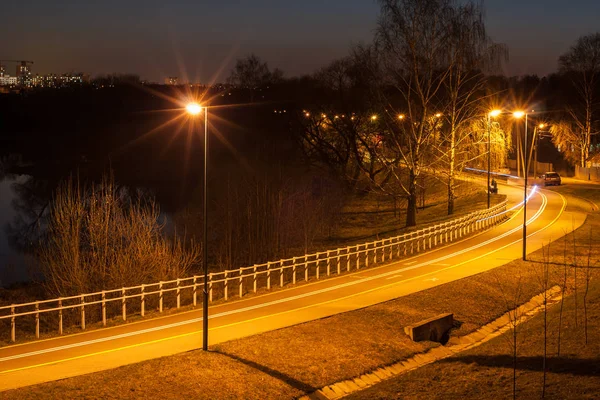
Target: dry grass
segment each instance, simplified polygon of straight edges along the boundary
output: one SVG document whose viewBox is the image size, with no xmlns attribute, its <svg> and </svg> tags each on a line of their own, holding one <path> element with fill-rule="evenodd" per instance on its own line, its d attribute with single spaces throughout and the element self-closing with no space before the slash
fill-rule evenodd
<svg viewBox="0 0 600 400">
<path fill-rule="evenodd" d="M 509 333 L 474 349 L 437 363 L 426 366 L 402 376 L 384 382 L 371 388 L 348 397 L 348 399 L 459 399 L 467 398 L 480 399 L 512 398 L 512 360 Z M 576 325 L 574 296 L 565 299 L 561 345 L 561 356 L 557 357 L 557 325 L 559 309 L 558 305 L 549 310 L 549 329 L 546 395 L 547 399 L 597 399 L 600 392 L 600 283 L 597 279 L 590 287 L 589 300 L 589 345 L 585 345 L 581 320 Z M 518 338 L 521 344 L 518 349 L 517 374 L 517 398 L 524 399 L 540 398 L 543 384 L 542 359 L 544 346 L 543 337 L 544 319 L 541 313 L 523 326 Z M 581 318 L 581 304 L 579 304 L 579 318 Z"/>
<path fill-rule="evenodd" d="M 148 361 L 111 370 L 7 392 L 0 393 L 0 398 L 7 400 L 12 399 L 34 399 L 38 400 L 51 399 L 189 399 L 266 399 L 275 397 L 290 398 L 300 395 L 301 391 L 288 384 L 284 383 L 281 376 L 274 377 L 269 374 L 221 354 L 201 352 L 197 351 Z"/>
<path fill-rule="evenodd" d="M 406 216 L 404 203 L 398 203 L 395 211 L 393 202 L 390 198 L 374 193 L 369 193 L 362 196 L 354 196 L 341 212 L 338 224 L 333 230 L 331 238 L 322 240 L 314 244 L 318 247 L 329 246 L 333 244 L 353 244 L 357 241 L 373 239 L 377 237 L 386 237 L 400 234 L 406 229 L 405 220 Z M 431 180 L 426 199 L 426 207 L 418 209 L 417 219 L 418 225 L 428 225 L 455 218 L 486 206 L 487 202 L 487 195 L 484 188 L 470 180 L 467 175 L 459 192 L 459 196 L 455 201 L 455 213 L 451 216 L 447 216 L 447 197 L 444 185 L 435 180 Z M 497 204 L 504 200 L 505 196 L 492 196 L 492 203 Z"/>
</svg>

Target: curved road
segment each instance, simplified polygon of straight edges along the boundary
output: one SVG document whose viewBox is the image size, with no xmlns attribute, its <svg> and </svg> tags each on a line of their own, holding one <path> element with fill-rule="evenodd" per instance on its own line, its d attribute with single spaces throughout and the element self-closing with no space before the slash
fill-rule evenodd
<svg viewBox="0 0 600 400">
<path fill-rule="evenodd" d="M 490 230 L 438 249 L 389 264 L 262 295 L 210 307 L 210 345 L 221 342 L 292 325 L 375 304 L 491 269 L 522 256 L 522 207 L 516 209 L 510 219 Z M 97 371 L 199 348 L 201 344 L 201 309 L 67 336 L 0 348 L 0 391 Z M 528 202 L 528 252 L 532 252 L 579 226 L 585 221 L 585 212 L 566 212 L 566 199 L 558 193 L 539 189 Z M 522 201 L 522 188 L 501 185 L 501 192 L 508 194 L 510 207 Z"/>
</svg>

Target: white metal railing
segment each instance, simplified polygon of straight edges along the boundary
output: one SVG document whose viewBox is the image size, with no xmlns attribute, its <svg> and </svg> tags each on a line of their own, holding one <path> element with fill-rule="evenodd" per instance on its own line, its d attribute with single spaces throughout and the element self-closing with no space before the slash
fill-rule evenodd
<svg viewBox="0 0 600 400">
<path fill-rule="evenodd" d="M 210 303 L 217 298 L 227 300 L 234 294 L 240 297 L 249 292 L 255 293 L 261 288 L 270 289 L 275 286 L 281 287 L 314 278 L 319 279 L 324 275 L 328 276 L 386 261 L 414 254 L 459 239 L 468 234 L 491 227 L 505 218 L 507 201 L 488 209 L 474 212 L 463 217 L 390 238 L 279 260 L 237 269 L 210 273 L 208 279 Z M 167 299 L 179 309 L 183 303 L 197 305 L 199 288 L 203 287 L 203 276 L 192 277 L 65 297 L 0 307 L 0 323 L 10 319 L 10 341 L 16 342 L 16 318 L 29 319 L 22 324 L 30 330 L 35 325 L 35 337 L 40 338 L 41 315 L 45 317 L 44 326 L 57 326 L 59 334 L 63 334 L 64 314 L 68 313 L 69 321 L 76 321 L 84 330 L 86 326 L 86 310 L 93 315 L 94 322 L 102 321 L 104 327 L 107 323 L 107 308 L 111 308 L 111 314 L 121 313 L 122 320 L 126 321 L 128 311 L 134 307 L 142 317 L 150 307 L 162 313 Z"/>
</svg>

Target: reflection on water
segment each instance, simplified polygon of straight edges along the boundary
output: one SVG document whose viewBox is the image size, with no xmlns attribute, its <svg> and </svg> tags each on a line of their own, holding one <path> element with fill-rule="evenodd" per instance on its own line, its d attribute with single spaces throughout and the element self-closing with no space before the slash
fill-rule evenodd
<svg viewBox="0 0 600 400">
<path fill-rule="evenodd" d="M 16 282 L 29 280 L 28 266 L 32 260 L 24 254 L 21 247 L 17 244 L 19 240 L 14 236 L 15 230 L 15 224 L 24 224 L 28 223 L 28 216 L 21 214 L 18 209 L 19 209 L 20 200 L 17 191 L 25 185 L 30 178 L 22 174 L 9 176 L 0 177 L 0 287 L 9 285 Z"/>
</svg>

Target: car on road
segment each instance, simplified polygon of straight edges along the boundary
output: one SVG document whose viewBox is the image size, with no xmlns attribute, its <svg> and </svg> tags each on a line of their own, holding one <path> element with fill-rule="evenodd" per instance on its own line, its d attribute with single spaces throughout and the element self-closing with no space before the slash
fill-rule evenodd
<svg viewBox="0 0 600 400">
<path fill-rule="evenodd" d="M 561 185 L 561 178 L 559 174 L 555 172 L 547 172 L 538 178 L 542 179 L 544 186 L 557 185 Z"/>
</svg>

